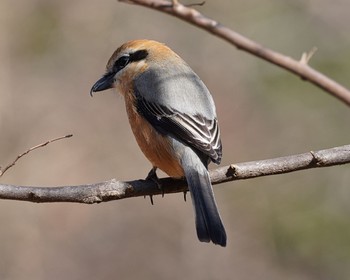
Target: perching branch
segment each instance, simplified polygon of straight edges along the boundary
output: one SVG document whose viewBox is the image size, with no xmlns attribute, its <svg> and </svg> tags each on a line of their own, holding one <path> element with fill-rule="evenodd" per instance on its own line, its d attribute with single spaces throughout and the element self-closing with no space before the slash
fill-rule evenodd
<svg viewBox="0 0 350 280">
<path fill-rule="evenodd" d="M 66 202 L 85 203 L 90 204 L 141 196 L 149 196 L 158 195 L 164 193 L 172 193 L 183 192 L 188 189 L 184 180 L 177 180 L 170 178 L 161 179 L 162 190 L 151 180 L 138 180 L 126 182 L 118 181 L 114 179 L 104 182 L 93 184 L 74 186 L 50 187 L 32 187 L 8 185 L 0 185 L 0 199 L 18 200 L 41 203 L 46 202 Z M 210 171 L 211 180 L 214 185 L 230 181 L 287 173 L 307 169 L 332 166 L 350 163 L 350 144 L 344 146 L 313 152 L 265 160 L 233 164 Z"/>
<path fill-rule="evenodd" d="M 36 149 L 41 148 L 51 143 L 62 139 L 69 138 L 73 136 L 74 135 L 70 134 L 68 135 L 67 135 L 52 139 L 40 144 L 30 148 L 21 154 L 16 157 L 14 161 L 9 164 L 4 168 L 2 169 L 0 166 L 0 177 L 4 175 L 3 174 L 16 164 L 18 160 L 32 151 Z"/>
<path fill-rule="evenodd" d="M 267 48 L 222 25 L 218 22 L 205 16 L 193 8 L 192 7 L 183 5 L 177 1 L 155 0 L 118 0 L 121 2 L 138 5 L 157 10 L 179 18 L 185 21 L 209 32 L 216 36 L 221 38 L 240 49 L 250 53 L 265 60 L 289 71 L 303 79 L 312 83 L 350 106 L 350 91 L 346 88 L 323 74 L 317 71 L 308 65 L 308 62 L 314 52 L 312 50 L 307 56 L 303 55 L 302 59 L 298 61 Z"/>
</svg>

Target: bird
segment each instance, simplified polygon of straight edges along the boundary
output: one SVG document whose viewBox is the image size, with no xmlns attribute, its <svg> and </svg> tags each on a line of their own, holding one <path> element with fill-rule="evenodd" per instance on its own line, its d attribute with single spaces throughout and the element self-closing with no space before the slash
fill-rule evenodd
<svg viewBox="0 0 350 280">
<path fill-rule="evenodd" d="M 194 210 L 197 236 L 200 242 L 210 242 L 225 247 L 227 242 L 226 232 L 216 203 L 208 171 L 209 162 L 220 164 L 222 156 L 222 146 L 215 105 L 212 97 L 207 87 L 199 77 L 181 57 L 164 44 L 153 40 L 140 39 L 126 42 L 119 47 L 112 55 L 108 61 L 104 75 L 93 85 L 90 92 L 91 96 L 97 92 L 113 88 L 124 97 L 126 111 L 132 131 L 141 150 L 153 166 L 149 175 L 156 175 L 156 170 L 159 168 L 171 177 L 178 178 L 185 178 L 189 189 Z"/>
</svg>

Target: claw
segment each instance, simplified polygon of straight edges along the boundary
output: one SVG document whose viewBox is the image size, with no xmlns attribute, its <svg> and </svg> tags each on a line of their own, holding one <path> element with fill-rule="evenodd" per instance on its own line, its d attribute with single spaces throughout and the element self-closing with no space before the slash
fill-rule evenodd
<svg viewBox="0 0 350 280">
<path fill-rule="evenodd" d="M 149 180 L 153 181 L 162 192 L 162 197 L 164 197 L 164 189 L 163 189 L 160 181 L 158 177 L 156 172 L 157 168 L 158 167 L 153 167 L 148 174 L 146 178 L 146 180 Z"/>
<path fill-rule="evenodd" d="M 154 205 L 153 196 L 154 195 L 149 195 L 150 199 L 151 205 Z M 144 199 L 146 199 L 146 195 L 145 194 Z"/>
<path fill-rule="evenodd" d="M 184 196 L 184 201 L 187 202 L 187 191 L 185 191 L 183 192 Z"/>
</svg>

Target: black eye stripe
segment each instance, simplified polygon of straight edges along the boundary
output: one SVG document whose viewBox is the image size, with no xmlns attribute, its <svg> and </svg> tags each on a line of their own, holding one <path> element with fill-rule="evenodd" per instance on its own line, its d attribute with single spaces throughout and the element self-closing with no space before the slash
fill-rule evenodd
<svg viewBox="0 0 350 280">
<path fill-rule="evenodd" d="M 124 55 L 118 59 L 114 64 L 113 68 L 113 72 L 115 72 L 115 73 L 119 71 L 125 67 L 130 61 L 130 59 L 129 55 Z"/>
<path fill-rule="evenodd" d="M 146 50 L 139 50 L 135 52 L 130 54 L 130 61 L 139 61 L 147 57 L 148 55 L 148 51 Z"/>
<path fill-rule="evenodd" d="M 147 50 L 140 50 L 133 53 L 127 54 L 122 56 L 115 61 L 113 68 L 113 72 L 116 73 L 122 69 L 128 64 L 133 62 L 142 60 L 147 57 L 148 53 Z"/>
</svg>

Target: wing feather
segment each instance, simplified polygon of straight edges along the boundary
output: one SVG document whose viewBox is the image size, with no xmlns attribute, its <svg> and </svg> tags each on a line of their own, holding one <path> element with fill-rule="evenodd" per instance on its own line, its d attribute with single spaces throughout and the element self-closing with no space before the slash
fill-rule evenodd
<svg viewBox="0 0 350 280">
<path fill-rule="evenodd" d="M 143 115 L 156 129 L 159 133 L 167 135 L 169 134 L 177 139 L 186 143 L 201 152 L 210 157 L 212 161 L 218 164 L 220 163 L 222 155 L 222 147 L 220 137 L 220 132 L 216 118 L 210 120 L 199 114 L 191 115 L 182 113 L 172 108 L 149 101 L 139 95 L 136 99 L 136 107 L 139 113 Z"/>
</svg>

